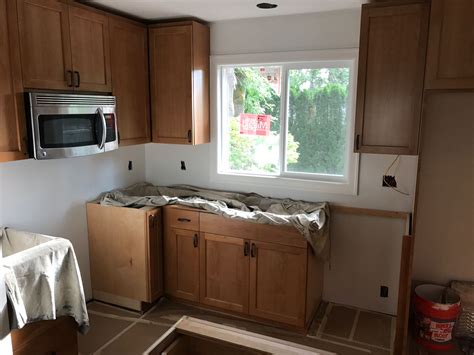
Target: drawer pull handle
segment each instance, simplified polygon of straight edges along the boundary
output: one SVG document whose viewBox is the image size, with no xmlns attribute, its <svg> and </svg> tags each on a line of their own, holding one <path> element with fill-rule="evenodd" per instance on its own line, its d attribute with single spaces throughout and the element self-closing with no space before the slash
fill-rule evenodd
<svg viewBox="0 0 474 355">
<path fill-rule="evenodd" d="M 248 256 L 249 254 L 249 248 L 250 250 L 249 242 L 246 241 L 244 244 L 244 256 Z"/>
<path fill-rule="evenodd" d="M 191 222 L 191 220 L 187 218 L 178 218 L 177 220 L 180 222 L 187 223 L 187 222 Z"/>
<path fill-rule="evenodd" d="M 256 257 L 257 248 L 256 247 L 255 243 L 252 243 L 251 250 L 251 257 Z"/>
<path fill-rule="evenodd" d="M 198 246 L 198 235 L 196 234 L 194 234 L 193 239 L 193 244 L 194 248 L 197 248 Z"/>
</svg>

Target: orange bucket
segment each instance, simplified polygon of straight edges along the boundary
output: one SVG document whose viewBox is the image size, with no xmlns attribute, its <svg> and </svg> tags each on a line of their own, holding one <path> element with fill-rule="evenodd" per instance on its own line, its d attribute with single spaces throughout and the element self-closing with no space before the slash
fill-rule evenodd
<svg viewBox="0 0 474 355">
<path fill-rule="evenodd" d="M 453 329 L 461 309 L 460 298 L 452 289 L 437 285 L 425 284 L 427 285 L 421 285 L 415 288 L 414 306 L 416 341 L 425 347 L 432 350 L 448 350 L 454 347 L 452 336 Z"/>
</svg>

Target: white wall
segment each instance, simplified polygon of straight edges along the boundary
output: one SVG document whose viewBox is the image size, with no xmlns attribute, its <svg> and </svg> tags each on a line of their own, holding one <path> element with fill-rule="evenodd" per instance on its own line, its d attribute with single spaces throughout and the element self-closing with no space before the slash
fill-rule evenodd
<svg viewBox="0 0 474 355">
<path fill-rule="evenodd" d="M 250 191 L 275 197 L 288 197 L 313 201 L 325 200 L 334 203 L 358 207 L 392 210 L 412 211 L 416 178 L 417 158 L 405 156 L 401 158 L 396 172 L 398 187 L 411 195 L 405 196 L 381 186 L 382 175 L 396 156 L 386 155 L 362 155 L 360 161 L 359 196 L 331 194 L 285 189 L 276 190 L 270 187 L 212 182 L 210 178 L 212 143 L 195 147 L 155 144 L 147 144 L 146 149 L 146 177 L 149 182 L 162 185 L 176 184 L 180 183 L 231 190 Z M 211 55 L 239 54 L 265 52 L 350 48 L 358 48 L 360 19 L 360 10 L 347 10 L 326 13 L 216 22 L 211 25 Z M 401 237 L 405 229 L 400 228 L 398 240 L 382 233 L 383 229 L 379 222 L 377 226 L 378 234 L 373 233 L 361 243 L 354 242 L 371 226 L 363 223 L 354 223 L 354 228 L 360 228 L 353 232 L 343 228 L 332 234 L 339 244 L 354 245 L 353 253 L 347 253 L 342 249 L 333 248 L 333 267 L 337 272 L 326 270 L 325 277 L 333 282 L 325 282 L 325 299 L 360 306 L 364 298 L 373 299 L 378 296 L 380 284 L 392 286 L 396 289 L 390 289 L 391 299 L 372 308 L 392 314 L 396 303 L 397 283 L 393 280 L 398 279 Z M 390 255 L 391 266 L 382 268 L 378 264 L 379 258 L 366 259 L 364 268 L 354 268 L 361 262 L 360 255 L 367 255 L 367 247 L 370 243 L 370 238 L 378 238 L 378 255 Z M 357 289 L 358 298 L 351 297 L 343 286 L 346 279 L 345 272 L 352 275 L 353 284 Z M 362 270 L 367 267 L 377 271 L 377 275 L 371 275 L 371 284 L 367 282 L 367 276 Z M 187 171 L 180 170 L 180 160 L 186 161 Z M 387 231 L 393 232 L 393 225 L 386 223 Z M 211 117 L 211 124 L 214 130 L 216 117 Z M 216 104 L 211 96 L 211 105 Z M 343 293 L 345 297 L 334 297 Z"/>
<path fill-rule="evenodd" d="M 12 354 L 12 348 L 9 327 L 8 309 L 7 306 L 6 289 L 4 279 L 3 267 L 1 262 L 2 258 L 2 244 L 0 240 L 0 354 L 8 355 Z M 2 221 L 0 217 L 0 226 L 2 225 Z M 1 231 L 0 233 L 0 237 L 1 239 Z"/>
<path fill-rule="evenodd" d="M 78 259 L 87 299 L 91 297 L 87 226 L 85 205 L 86 201 L 95 198 L 99 193 L 119 187 L 124 187 L 133 183 L 143 181 L 145 177 L 144 145 L 140 146 L 121 148 L 117 151 L 110 152 L 92 156 L 45 161 L 25 160 L 0 164 L 0 225 L 6 226 L 17 229 L 67 238 L 72 242 Z M 128 171 L 128 160 L 133 160 L 133 171 Z"/>
</svg>

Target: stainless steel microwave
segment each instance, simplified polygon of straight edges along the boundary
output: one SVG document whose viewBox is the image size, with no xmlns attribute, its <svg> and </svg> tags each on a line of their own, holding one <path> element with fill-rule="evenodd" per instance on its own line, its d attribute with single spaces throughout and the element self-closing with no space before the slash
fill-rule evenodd
<svg viewBox="0 0 474 355">
<path fill-rule="evenodd" d="M 117 121 L 115 112 L 116 100 L 114 96 L 28 92 L 26 97 L 27 107 L 27 116 L 30 156 L 38 160 L 74 157 L 95 154 L 118 149 L 118 138 Z"/>
</svg>

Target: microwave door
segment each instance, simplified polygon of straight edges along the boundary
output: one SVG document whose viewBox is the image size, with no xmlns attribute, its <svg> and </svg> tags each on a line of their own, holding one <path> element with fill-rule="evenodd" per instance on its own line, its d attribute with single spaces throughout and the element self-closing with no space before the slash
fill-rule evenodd
<svg viewBox="0 0 474 355">
<path fill-rule="evenodd" d="M 63 158 L 81 156 L 104 152 L 103 141 L 104 143 L 104 125 L 102 117 L 98 111 L 77 110 L 73 113 L 38 113 L 35 119 L 35 130 L 34 155 L 36 159 L 46 159 Z"/>
</svg>

